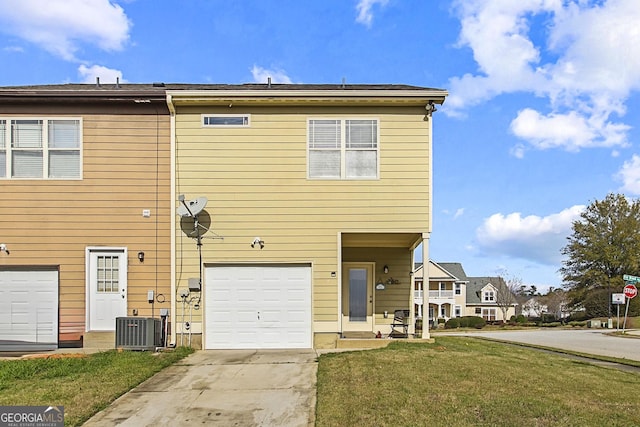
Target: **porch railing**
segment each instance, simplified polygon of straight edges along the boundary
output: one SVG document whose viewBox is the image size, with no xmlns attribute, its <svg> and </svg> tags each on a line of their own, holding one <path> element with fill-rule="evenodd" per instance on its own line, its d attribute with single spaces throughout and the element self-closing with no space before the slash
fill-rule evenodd
<svg viewBox="0 0 640 427">
<path fill-rule="evenodd" d="M 441 290 L 431 291 L 430 289 L 429 294 L 429 298 L 440 299 L 444 299 L 442 298 L 449 299 L 453 299 L 454 297 L 454 291 L 452 290 Z"/>
</svg>

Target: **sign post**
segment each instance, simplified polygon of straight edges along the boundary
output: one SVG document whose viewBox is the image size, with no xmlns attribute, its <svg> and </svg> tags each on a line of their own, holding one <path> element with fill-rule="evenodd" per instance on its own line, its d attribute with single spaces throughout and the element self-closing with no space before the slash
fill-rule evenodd
<svg viewBox="0 0 640 427">
<path fill-rule="evenodd" d="M 625 332 L 626 327 L 626 323 L 628 312 L 629 304 L 630 300 L 636 296 L 638 292 L 636 287 L 633 283 L 629 283 L 625 285 L 623 293 L 626 298 L 626 303 L 625 316 L 623 326 L 623 335 Z"/>
<path fill-rule="evenodd" d="M 616 331 L 620 330 L 619 329 L 620 311 L 620 305 L 624 305 L 626 298 L 624 294 L 625 293 L 613 293 L 612 296 L 612 304 L 616 305 L 617 310 L 617 314 Z"/>
</svg>

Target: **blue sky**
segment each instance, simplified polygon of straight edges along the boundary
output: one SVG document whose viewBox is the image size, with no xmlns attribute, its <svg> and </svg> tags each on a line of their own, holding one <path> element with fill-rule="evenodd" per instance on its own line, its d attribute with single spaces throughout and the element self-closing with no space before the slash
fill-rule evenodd
<svg viewBox="0 0 640 427">
<path fill-rule="evenodd" d="M 306 0 L 175 0 L 0 0 L 0 86 L 85 82 L 108 81 L 187 83 L 231 83 L 264 82 L 269 75 L 274 82 L 293 83 L 382 83 L 408 84 L 449 90 L 450 96 L 434 117 L 434 223 L 429 255 L 437 262 L 461 262 L 469 276 L 507 274 L 543 289 L 562 285 L 558 271 L 562 260 L 560 251 L 583 207 L 613 191 L 636 197 L 640 194 L 640 154 L 638 126 L 640 119 L 640 10 L 637 0 Z"/>
</svg>

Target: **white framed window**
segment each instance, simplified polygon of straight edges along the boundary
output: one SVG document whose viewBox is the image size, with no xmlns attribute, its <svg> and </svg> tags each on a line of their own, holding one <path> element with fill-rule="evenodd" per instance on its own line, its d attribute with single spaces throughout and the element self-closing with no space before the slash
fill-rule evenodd
<svg viewBox="0 0 640 427">
<path fill-rule="evenodd" d="M 493 321 L 497 320 L 496 317 L 496 309 L 494 308 L 482 308 L 482 317 L 487 321 Z"/>
<path fill-rule="evenodd" d="M 446 318 L 446 308 L 445 306 L 441 306 L 440 309 L 440 317 L 444 318 L 445 316 Z"/>
<path fill-rule="evenodd" d="M 316 179 L 376 179 L 379 175 L 379 119 L 308 119 L 308 177 Z"/>
<path fill-rule="evenodd" d="M 483 294 L 483 302 L 495 302 L 495 292 L 492 290 L 485 290 Z"/>
<path fill-rule="evenodd" d="M 454 305 L 454 317 L 461 317 L 461 307 L 460 305 L 456 305 L 455 307 Z"/>
<path fill-rule="evenodd" d="M 455 293 L 455 295 L 461 295 L 461 284 L 459 283 L 455 283 L 454 287 Z"/>
<path fill-rule="evenodd" d="M 250 114 L 201 114 L 202 121 L 201 122 L 203 127 L 250 127 Z"/>
<path fill-rule="evenodd" d="M 13 119 L 0 119 L 0 178 L 25 179 L 81 179 L 81 166 L 82 126 L 81 119 L 67 118 L 17 118 Z"/>
</svg>

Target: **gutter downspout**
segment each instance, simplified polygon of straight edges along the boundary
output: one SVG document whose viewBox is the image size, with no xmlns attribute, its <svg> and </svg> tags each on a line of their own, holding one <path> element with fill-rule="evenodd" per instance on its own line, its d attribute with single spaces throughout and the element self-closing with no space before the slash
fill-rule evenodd
<svg viewBox="0 0 640 427">
<path fill-rule="evenodd" d="M 176 310 L 176 294 L 177 296 L 176 284 L 176 223 L 174 215 L 174 202 L 176 199 L 176 178 L 175 174 L 176 164 L 176 110 L 171 95 L 166 95 L 166 101 L 170 114 L 170 207 L 170 227 L 171 231 L 170 246 L 170 274 L 171 302 L 171 310 L 170 314 L 171 324 L 171 333 L 170 346 L 175 348 L 177 339 L 176 330 L 177 321 Z"/>
</svg>

